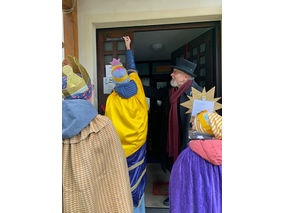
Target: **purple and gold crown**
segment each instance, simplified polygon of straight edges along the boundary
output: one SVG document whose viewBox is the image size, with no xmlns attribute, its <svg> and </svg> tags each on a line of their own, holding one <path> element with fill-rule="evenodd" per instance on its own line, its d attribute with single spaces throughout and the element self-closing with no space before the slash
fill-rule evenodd
<svg viewBox="0 0 284 213">
<path fill-rule="evenodd" d="M 129 82 L 129 79 L 127 71 L 122 65 L 120 62 L 120 59 L 116 59 L 114 57 L 112 62 L 109 63 L 112 65 L 111 70 L 112 78 L 116 84 L 123 84 Z"/>
</svg>

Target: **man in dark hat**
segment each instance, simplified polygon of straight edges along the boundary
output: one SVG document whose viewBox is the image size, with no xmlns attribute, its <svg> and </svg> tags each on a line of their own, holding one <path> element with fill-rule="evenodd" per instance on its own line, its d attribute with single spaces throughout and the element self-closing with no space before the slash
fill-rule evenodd
<svg viewBox="0 0 284 213">
<path fill-rule="evenodd" d="M 172 79 L 170 83 L 171 87 L 169 87 L 158 89 L 144 86 L 145 95 L 147 97 L 162 101 L 162 111 L 161 130 L 160 134 L 161 158 L 161 164 L 164 171 L 167 169 L 170 171 L 174 162 L 177 158 L 179 153 L 186 148 L 189 141 L 189 136 L 190 122 L 191 114 L 186 114 L 187 109 L 179 104 L 189 100 L 187 96 L 191 96 L 192 87 L 202 92 L 202 88 L 193 80 L 197 76 L 193 73 L 197 65 L 185 59 L 181 58 L 182 59 L 178 59 L 176 65 L 172 66 L 173 70 L 171 74 Z M 164 205 L 168 205 L 169 201 L 167 198 L 164 202 Z"/>
</svg>

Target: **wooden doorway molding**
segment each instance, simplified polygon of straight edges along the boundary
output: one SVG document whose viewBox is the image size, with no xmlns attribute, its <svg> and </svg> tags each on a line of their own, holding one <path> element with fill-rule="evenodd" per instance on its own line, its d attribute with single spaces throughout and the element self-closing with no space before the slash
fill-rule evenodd
<svg viewBox="0 0 284 213">
<path fill-rule="evenodd" d="M 105 65 L 112 61 L 112 58 L 118 58 L 122 59 L 118 56 L 124 56 L 125 59 L 125 53 L 126 51 L 124 47 L 120 48 L 117 46 L 121 43 L 125 43 L 124 42 L 121 38 L 126 35 L 128 35 L 133 42 L 134 38 L 133 40 L 134 33 L 129 31 L 120 30 L 118 31 L 104 31 L 104 33 L 101 33 L 99 37 L 97 37 L 98 39 L 97 48 L 101 54 L 97 55 L 98 62 L 97 75 L 98 83 L 97 81 L 98 88 L 97 86 L 98 96 L 98 112 L 103 113 L 101 108 L 104 103 L 105 105 L 108 95 L 109 94 L 104 94 L 104 90 L 103 79 L 106 76 Z M 108 44 L 109 47 L 106 51 L 104 45 Z M 124 65 L 125 61 L 120 60 Z M 132 41 L 131 48 L 133 48 L 133 43 Z M 108 58 L 107 62 L 104 58 Z"/>
<path fill-rule="evenodd" d="M 209 22 L 188 23 L 178 24 L 159 25 L 151 26 L 125 27 L 117 28 L 112 28 L 98 29 L 96 30 L 97 48 L 97 80 L 98 90 L 97 88 L 98 94 L 98 111 L 103 114 L 101 107 L 106 102 L 107 95 L 103 94 L 103 78 L 105 75 L 105 66 L 104 57 L 105 53 L 104 48 L 104 42 L 106 42 L 106 38 L 112 35 L 119 35 L 123 34 L 123 35 L 127 34 L 132 35 L 136 32 L 149 31 L 171 30 L 184 29 L 209 28 L 212 28 L 214 35 L 214 44 L 213 53 L 214 51 L 213 58 L 213 69 L 215 74 L 216 84 L 216 97 L 220 97 L 222 89 L 221 78 L 221 21 L 211 21 Z M 135 39 L 134 37 L 133 43 Z"/>
<path fill-rule="evenodd" d="M 68 56 L 68 55 L 77 57 L 78 59 L 79 54 L 78 47 L 78 35 L 77 6 L 77 0 L 62 0 L 62 8 L 63 18 L 64 38 L 64 44 L 63 42 L 64 49 L 64 56 Z M 64 13 L 63 10 L 70 10 L 70 12 L 68 13 Z"/>
</svg>

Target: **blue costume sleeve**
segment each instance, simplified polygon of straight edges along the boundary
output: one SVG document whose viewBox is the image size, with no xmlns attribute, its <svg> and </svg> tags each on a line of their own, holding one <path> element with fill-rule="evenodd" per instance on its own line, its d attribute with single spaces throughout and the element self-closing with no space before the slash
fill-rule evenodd
<svg viewBox="0 0 284 213">
<path fill-rule="evenodd" d="M 132 80 L 131 81 L 125 84 L 115 87 L 115 91 L 117 92 L 120 97 L 125 98 L 129 98 L 137 94 L 137 87 L 136 83 Z M 134 72 L 138 73 L 136 67 L 132 50 L 127 50 L 126 53 L 126 66 L 125 66 L 128 72 L 128 75 Z"/>
<path fill-rule="evenodd" d="M 138 69 L 137 71 L 136 67 L 133 54 L 132 50 L 127 50 L 126 53 L 126 69 L 128 70 L 128 74 L 132 73 L 133 72 L 137 72 L 138 74 Z"/>
<path fill-rule="evenodd" d="M 125 98 L 129 98 L 137 94 L 137 87 L 136 83 L 132 80 L 131 81 L 125 84 L 120 85 L 114 88 L 116 92 L 117 92 L 120 97 Z"/>
</svg>

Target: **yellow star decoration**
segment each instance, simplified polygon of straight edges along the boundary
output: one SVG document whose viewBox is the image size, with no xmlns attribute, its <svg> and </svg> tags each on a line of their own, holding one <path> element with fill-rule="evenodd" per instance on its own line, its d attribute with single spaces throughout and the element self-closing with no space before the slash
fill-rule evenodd
<svg viewBox="0 0 284 213">
<path fill-rule="evenodd" d="M 207 93 L 205 88 L 204 86 L 202 93 L 197 90 L 198 89 L 192 88 L 192 97 L 190 96 L 186 96 L 190 99 L 189 100 L 185 102 L 180 104 L 181 105 L 189 109 L 188 110 L 186 113 L 191 113 L 193 109 L 193 106 L 194 100 L 200 100 L 213 101 L 214 103 L 214 112 L 215 112 L 223 107 L 222 106 L 220 103 L 216 102 L 221 99 L 221 97 L 215 98 L 214 99 L 215 87 L 211 88 Z M 191 117 L 191 122 L 193 121 L 193 117 Z"/>
</svg>

